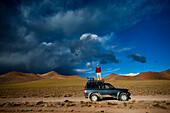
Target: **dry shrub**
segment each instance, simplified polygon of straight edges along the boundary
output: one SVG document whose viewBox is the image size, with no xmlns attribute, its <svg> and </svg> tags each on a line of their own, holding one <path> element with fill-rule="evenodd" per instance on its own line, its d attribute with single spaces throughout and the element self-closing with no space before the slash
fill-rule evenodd
<svg viewBox="0 0 170 113">
<path fill-rule="evenodd" d="M 40 101 L 35 104 L 37 105 L 41 105 L 45 103 L 42 101 Z"/>
</svg>

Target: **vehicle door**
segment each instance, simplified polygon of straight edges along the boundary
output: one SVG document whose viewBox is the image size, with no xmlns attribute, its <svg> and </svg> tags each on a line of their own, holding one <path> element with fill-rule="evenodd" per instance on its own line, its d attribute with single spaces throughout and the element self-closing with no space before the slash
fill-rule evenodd
<svg viewBox="0 0 170 113">
<path fill-rule="evenodd" d="M 105 95 L 105 91 L 104 86 L 103 84 L 98 84 L 98 93 L 101 95 Z"/>
<path fill-rule="evenodd" d="M 115 91 L 113 86 L 110 84 L 104 84 L 104 89 L 105 95 L 109 95 L 114 96 L 116 95 L 116 91 Z"/>
</svg>

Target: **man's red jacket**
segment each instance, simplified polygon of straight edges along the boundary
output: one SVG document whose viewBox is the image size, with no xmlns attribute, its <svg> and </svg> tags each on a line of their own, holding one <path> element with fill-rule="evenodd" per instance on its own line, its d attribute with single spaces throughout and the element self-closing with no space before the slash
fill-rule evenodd
<svg viewBox="0 0 170 113">
<path fill-rule="evenodd" d="M 95 73 L 101 73 L 101 68 L 100 67 L 96 67 L 96 69 Z"/>
</svg>

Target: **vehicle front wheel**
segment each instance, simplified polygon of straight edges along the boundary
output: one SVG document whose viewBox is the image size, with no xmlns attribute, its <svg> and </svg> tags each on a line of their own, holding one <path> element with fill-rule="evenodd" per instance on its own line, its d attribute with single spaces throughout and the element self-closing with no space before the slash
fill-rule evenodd
<svg viewBox="0 0 170 113">
<path fill-rule="evenodd" d="M 93 101 L 98 101 L 99 99 L 100 98 L 96 95 L 94 94 L 90 96 L 90 100 Z"/>
<path fill-rule="evenodd" d="M 121 94 L 120 93 L 119 100 L 123 101 L 127 101 L 128 99 L 128 98 L 127 94 Z"/>
</svg>

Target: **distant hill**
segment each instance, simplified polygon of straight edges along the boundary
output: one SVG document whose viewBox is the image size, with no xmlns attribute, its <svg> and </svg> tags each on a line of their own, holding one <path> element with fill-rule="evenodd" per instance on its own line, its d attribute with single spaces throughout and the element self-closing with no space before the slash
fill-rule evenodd
<svg viewBox="0 0 170 113">
<path fill-rule="evenodd" d="M 54 71 L 53 71 L 40 75 L 38 76 L 40 76 L 44 79 L 53 79 L 64 78 L 62 79 L 67 78 L 84 78 L 86 77 L 74 76 L 67 76 L 59 74 Z"/>
<path fill-rule="evenodd" d="M 154 79 L 152 80 L 157 79 L 158 80 L 165 79 L 170 80 L 170 69 L 167 70 L 162 72 L 154 72 L 148 71 L 150 72 L 144 72 L 139 74 L 133 77 L 136 77 L 134 78 L 145 79 Z"/>
<path fill-rule="evenodd" d="M 74 78 L 81 78 L 86 79 L 86 77 L 74 76 L 67 76 L 59 74 L 54 71 L 49 72 L 44 74 L 36 74 L 38 75 L 31 73 L 23 73 L 14 71 L 12 72 L 11 72 L 4 74 L 0 76 L 0 84 L 8 84 L 19 83 L 23 82 L 32 81 L 44 79 L 59 79 Z"/>
<path fill-rule="evenodd" d="M 32 81 L 41 79 L 42 78 L 37 75 L 30 73 L 24 73 L 13 71 L 8 73 L 7 73 L 0 76 L 0 84 L 8 84 L 17 83 L 29 81 Z"/>
<path fill-rule="evenodd" d="M 44 79 L 61 79 L 72 78 L 76 78 L 87 79 L 87 77 L 73 76 L 66 76 L 59 74 L 54 71 L 49 72 L 44 74 L 36 74 L 38 75 L 31 73 L 23 73 L 14 71 L 12 72 L 11 72 L 4 74 L 0 76 L 0 84 L 8 84 L 19 83 L 23 82 L 39 80 Z M 106 80 L 170 80 L 170 69 L 167 70 L 162 72 L 150 72 L 152 71 L 147 72 L 143 72 L 135 76 L 129 76 L 123 75 L 111 74 L 106 77 L 103 78 Z M 93 78 L 97 79 L 96 77 Z"/>
<path fill-rule="evenodd" d="M 123 75 L 111 74 L 104 78 L 106 80 L 170 80 L 170 69 L 167 70 L 162 72 L 150 72 L 152 71 L 147 72 L 143 72 L 138 74 L 139 75 L 133 76 L 127 76 Z"/>
<path fill-rule="evenodd" d="M 103 78 L 106 80 L 123 80 L 134 79 L 136 79 L 131 76 L 122 75 L 118 75 L 113 73 L 114 74 L 111 74 L 106 77 Z"/>
<path fill-rule="evenodd" d="M 54 79 L 61 78 L 65 78 L 65 76 L 63 75 L 61 75 L 55 72 L 56 71 L 52 71 L 44 74 L 38 76 L 40 76 L 45 79 Z"/>
</svg>

